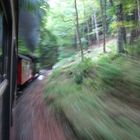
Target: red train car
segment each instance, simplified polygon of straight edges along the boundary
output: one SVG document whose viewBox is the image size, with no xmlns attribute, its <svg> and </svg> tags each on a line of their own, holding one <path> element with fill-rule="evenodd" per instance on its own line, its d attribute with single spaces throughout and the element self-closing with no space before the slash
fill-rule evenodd
<svg viewBox="0 0 140 140">
<path fill-rule="evenodd" d="M 24 55 L 18 55 L 18 74 L 17 81 L 17 85 L 20 86 L 24 84 L 30 80 L 32 80 L 34 76 L 33 67 L 34 64 L 32 63 L 34 63 L 32 58 Z"/>
</svg>

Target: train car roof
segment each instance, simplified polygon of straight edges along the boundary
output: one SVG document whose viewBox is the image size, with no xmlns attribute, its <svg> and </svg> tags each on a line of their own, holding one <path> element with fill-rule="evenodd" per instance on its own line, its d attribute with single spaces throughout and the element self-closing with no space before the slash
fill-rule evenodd
<svg viewBox="0 0 140 140">
<path fill-rule="evenodd" d="M 37 57 L 25 54 L 18 54 L 18 58 L 24 59 L 28 60 L 37 61 Z"/>
<path fill-rule="evenodd" d="M 28 60 L 33 60 L 31 58 L 25 55 L 19 54 L 18 53 L 18 58 Z"/>
</svg>

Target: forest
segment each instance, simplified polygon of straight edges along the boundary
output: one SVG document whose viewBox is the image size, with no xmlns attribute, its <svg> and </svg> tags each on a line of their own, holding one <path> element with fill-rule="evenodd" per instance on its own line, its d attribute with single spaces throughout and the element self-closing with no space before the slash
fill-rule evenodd
<svg viewBox="0 0 140 140">
<path fill-rule="evenodd" d="M 46 82 L 46 86 L 44 92 L 44 96 L 47 106 L 56 113 L 56 118 L 61 121 L 64 127 L 69 131 L 68 135 L 68 139 L 77 140 L 140 140 L 140 56 L 140 0 L 66 0 L 44 0 L 36 1 L 24 2 L 25 7 L 21 7 L 20 13 L 19 34 L 19 52 L 35 55 L 39 60 L 38 65 L 39 69 L 51 69 L 52 73 L 48 78 Z"/>
</svg>

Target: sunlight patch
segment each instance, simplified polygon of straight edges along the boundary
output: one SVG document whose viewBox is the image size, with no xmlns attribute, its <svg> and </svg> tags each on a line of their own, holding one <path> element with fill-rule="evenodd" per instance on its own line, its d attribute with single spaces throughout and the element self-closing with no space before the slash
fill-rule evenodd
<svg viewBox="0 0 140 140">
<path fill-rule="evenodd" d="M 40 77 L 39 75 L 37 79 L 41 81 L 42 80 L 46 77 L 44 75 L 40 75 Z"/>
</svg>

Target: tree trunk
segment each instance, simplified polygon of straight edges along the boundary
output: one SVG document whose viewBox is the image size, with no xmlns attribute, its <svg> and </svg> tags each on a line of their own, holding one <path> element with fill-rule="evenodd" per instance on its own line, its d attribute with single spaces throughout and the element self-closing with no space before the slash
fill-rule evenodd
<svg viewBox="0 0 140 140">
<path fill-rule="evenodd" d="M 106 0 L 100 0 L 100 4 L 101 10 L 102 19 L 103 33 L 103 51 L 105 54 L 106 50 L 106 24 L 107 26 L 106 17 Z"/>
<path fill-rule="evenodd" d="M 137 0 L 137 7 L 138 11 L 137 9 L 138 13 L 138 20 L 140 23 L 140 0 Z"/>
<path fill-rule="evenodd" d="M 89 34 L 90 32 L 88 20 L 86 22 L 87 30 L 87 34 L 88 44 L 88 48 L 90 43 L 90 38 Z"/>
<path fill-rule="evenodd" d="M 100 41 L 99 36 L 98 26 L 97 23 L 96 12 L 94 10 L 94 15 L 93 13 L 95 27 L 96 37 L 98 46 L 100 46 L 100 42 L 98 41 Z"/>
<path fill-rule="evenodd" d="M 76 28 L 78 41 L 79 43 L 78 42 L 80 49 L 81 53 L 81 57 L 82 61 L 84 60 L 83 47 L 82 46 L 80 34 L 79 27 L 79 20 L 77 6 L 77 0 L 74 0 L 75 9 L 76 15 Z"/>
<path fill-rule="evenodd" d="M 138 35 L 138 23 L 137 25 L 138 21 L 138 9 L 135 9 L 131 18 L 131 20 L 135 22 L 136 24 L 136 25 L 132 31 L 131 30 L 130 40 L 130 44 L 133 44 L 136 39 L 137 39 Z"/>
<path fill-rule="evenodd" d="M 136 25 L 132 31 L 130 37 L 130 44 L 134 43 L 134 41 L 138 38 L 139 34 L 139 27 L 140 17 L 140 13 L 139 9 L 140 11 L 139 7 L 140 9 L 139 4 L 140 4 L 139 0 L 137 0 L 135 4 L 136 6 L 136 7 L 133 12 L 133 15 L 131 16 L 131 20 L 134 21 L 134 22 Z"/>
<path fill-rule="evenodd" d="M 91 27 L 92 25 L 91 29 L 92 27 L 92 32 L 93 32 L 95 27 L 94 24 L 94 18 L 95 17 L 91 16 Z M 93 33 L 91 39 L 92 37 L 92 45 L 94 42 L 95 36 L 94 35 Z"/>
<path fill-rule="evenodd" d="M 119 26 L 118 29 L 118 37 L 117 42 L 118 52 L 120 53 L 124 53 L 124 51 L 125 53 L 124 46 L 126 43 L 126 32 L 125 27 Z M 116 9 L 117 8 L 116 10 L 117 22 L 122 23 L 124 21 L 123 12 L 123 6 L 124 5 L 121 4 L 117 5 Z"/>
</svg>

